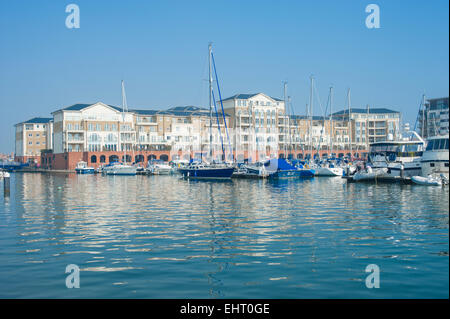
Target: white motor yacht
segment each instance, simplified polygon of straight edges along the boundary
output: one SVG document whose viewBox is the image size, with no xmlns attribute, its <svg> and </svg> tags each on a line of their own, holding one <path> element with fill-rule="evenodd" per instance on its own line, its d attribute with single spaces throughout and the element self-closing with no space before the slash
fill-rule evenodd
<svg viewBox="0 0 450 319">
<path fill-rule="evenodd" d="M 420 161 L 421 165 L 421 174 L 424 178 L 430 175 L 438 175 L 443 174 L 448 180 L 449 176 L 449 136 L 448 134 L 444 136 L 440 136 L 432 137 L 427 140 L 427 146 Z"/>
<path fill-rule="evenodd" d="M 425 143 L 421 137 L 415 132 L 410 132 L 410 137 L 395 141 L 393 140 L 373 143 L 370 145 L 368 166 L 369 165 L 375 170 L 379 168 L 387 168 L 387 177 L 410 177 L 420 175 L 421 171 L 421 160 L 424 149 Z"/>
</svg>

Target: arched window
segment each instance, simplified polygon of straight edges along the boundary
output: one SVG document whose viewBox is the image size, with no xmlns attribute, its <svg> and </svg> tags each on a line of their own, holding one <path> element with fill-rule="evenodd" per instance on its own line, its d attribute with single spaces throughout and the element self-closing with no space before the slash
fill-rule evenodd
<svg viewBox="0 0 450 319">
<path fill-rule="evenodd" d="M 164 161 L 168 161 L 169 157 L 167 156 L 169 155 L 164 154 L 160 155 L 160 160 Z"/>
<path fill-rule="evenodd" d="M 142 155 L 136 155 L 135 157 L 135 161 L 136 163 L 143 162 L 144 162 L 144 156 Z"/>
<path fill-rule="evenodd" d="M 100 163 L 105 163 L 106 162 L 106 158 L 105 155 L 101 155 L 100 158 Z"/>
<path fill-rule="evenodd" d="M 150 154 L 149 156 L 148 154 L 147 160 L 149 161 L 153 160 L 157 158 L 156 155 Z"/>
<path fill-rule="evenodd" d="M 123 162 L 127 162 L 127 163 L 132 161 L 132 159 L 131 155 L 128 155 L 127 153 L 126 157 L 125 159 L 125 155 L 122 156 L 122 160 Z"/>
<path fill-rule="evenodd" d="M 113 155 L 109 156 L 109 163 L 116 162 L 120 161 L 119 160 L 118 156 L 116 155 Z"/>
<path fill-rule="evenodd" d="M 91 158 L 91 163 L 96 163 L 97 162 L 97 158 L 96 155 L 92 155 Z"/>
</svg>

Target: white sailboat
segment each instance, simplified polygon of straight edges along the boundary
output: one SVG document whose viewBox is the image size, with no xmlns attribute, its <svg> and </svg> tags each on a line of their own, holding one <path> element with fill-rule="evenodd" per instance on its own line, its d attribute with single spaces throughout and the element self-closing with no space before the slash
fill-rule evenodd
<svg viewBox="0 0 450 319">
<path fill-rule="evenodd" d="M 108 165 L 103 168 L 103 172 L 107 175 L 136 175 L 137 169 L 136 167 L 132 165 L 128 165 L 127 162 L 126 147 L 124 147 L 124 163 L 116 162 L 117 163 L 112 163 Z M 126 97 L 124 85 L 124 83 L 122 80 L 122 119 L 124 123 L 125 121 L 125 109 L 129 110 L 128 109 L 126 101 Z"/>
</svg>

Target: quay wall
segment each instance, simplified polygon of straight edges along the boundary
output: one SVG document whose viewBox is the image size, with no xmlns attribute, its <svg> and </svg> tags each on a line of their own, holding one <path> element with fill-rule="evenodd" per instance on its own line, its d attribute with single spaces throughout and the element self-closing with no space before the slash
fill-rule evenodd
<svg viewBox="0 0 450 319">
<path fill-rule="evenodd" d="M 36 167 L 44 169 L 61 170 L 74 170 L 79 161 L 87 162 L 88 166 L 97 168 L 115 161 L 123 161 L 124 153 L 115 151 L 89 151 L 87 152 L 68 152 L 55 154 L 50 152 L 42 153 L 40 157 L 34 156 L 28 156 L 16 157 L 15 160 L 19 162 L 25 163 L 32 160 L 36 163 L 30 167 Z M 159 159 L 165 161 L 170 161 L 176 159 L 183 159 L 198 158 L 201 152 L 173 152 L 165 150 L 159 151 L 131 151 L 127 152 L 127 162 L 131 163 L 134 162 L 138 163 L 143 167 L 147 166 L 148 162 L 153 159 Z M 262 160 L 270 154 L 263 151 L 258 153 L 242 151 L 232 154 L 238 162 L 248 158 L 252 161 Z M 288 151 L 278 150 L 278 157 L 283 158 L 287 155 L 288 158 L 301 159 L 311 156 L 311 151 Z M 353 150 L 352 153 L 355 158 L 367 158 L 367 150 Z M 334 150 L 335 156 L 345 156 L 349 154 L 350 150 Z M 314 151 L 313 154 L 319 153 L 321 158 L 324 154 L 331 155 L 330 150 L 321 150 L 319 151 Z M 216 157 L 220 157 L 219 153 Z M 204 156 L 207 153 L 203 152 Z"/>
</svg>

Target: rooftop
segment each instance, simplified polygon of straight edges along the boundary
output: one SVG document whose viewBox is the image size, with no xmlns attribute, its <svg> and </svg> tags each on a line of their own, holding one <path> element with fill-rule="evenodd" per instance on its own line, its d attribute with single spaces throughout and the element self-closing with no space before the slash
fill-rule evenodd
<svg viewBox="0 0 450 319">
<path fill-rule="evenodd" d="M 176 106 L 178 107 L 173 107 L 166 110 L 144 109 L 129 109 L 128 112 L 137 114 L 142 115 L 155 115 L 159 114 L 162 115 L 185 116 L 189 116 L 193 115 L 200 116 L 209 116 L 209 109 L 196 106 Z M 61 110 L 68 111 L 80 111 L 97 103 L 87 104 L 83 103 L 79 103 L 63 108 L 52 113 L 52 114 Z M 122 108 L 117 106 L 109 105 L 108 106 L 122 113 Z M 221 111 L 217 113 L 222 114 Z"/>
<path fill-rule="evenodd" d="M 363 108 L 351 108 L 350 111 L 351 113 L 368 114 L 366 113 L 373 114 L 399 114 L 400 112 L 392 110 L 385 108 L 367 108 L 369 109 Z M 349 112 L 348 109 L 346 109 L 333 113 L 333 115 L 348 115 Z"/>
<path fill-rule="evenodd" d="M 141 110 L 135 109 L 129 111 L 131 112 L 143 115 L 162 115 L 185 116 L 209 116 L 209 109 L 196 106 L 176 106 L 178 107 L 173 107 L 166 110 Z M 222 114 L 220 111 L 217 113 Z M 226 116 L 230 116 L 227 113 Z"/>
<path fill-rule="evenodd" d="M 78 103 L 80 104 L 75 104 L 58 110 L 54 112 L 51 113 L 53 113 L 64 110 L 67 111 L 80 111 L 86 108 L 95 104 L 97 103 L 84 104 L 86 103 Z M 115 106 L 111 105 L 107 105 L 119 111 L 122 111 L 122 107 Z"/>
<path fill-rule="evenodd" d="M 289 115 L 290 118 L 295 120 L 299 120 L 303 119 L 305 120 L 309 120 L 311 117 L 306 115 Z M 322 116 L 313 116 L 312 115 L 312 120 L 316 121 L 319 120 L 323 120 L 324 118 L 324 117 Z M 328 118 L 325 118 L 327 121 Z"/>
<path fill-rule="evenodd" d="M 261 94 L 265 95 L 265 94 L 260 92 L 260 93 L 242 94 L 236 94 L 230 97 L 223 99 L 222 101 L 232 100 L 239 99 L 248 99 L 253 97 L 259 94 Z M 274 100 L 279 101 L 283 101 L 281 99 L 269 96 L 271 98 Z"/>
<path fill-rule="evenodd" d="M 49 122 L 53 120 L 53 118 L 46 118 L 40 117 L 36 117 L 29 120 L 22 122 L 16 124 L 16 125 L 21 124 L 44 124 Z"/>
</svg>

